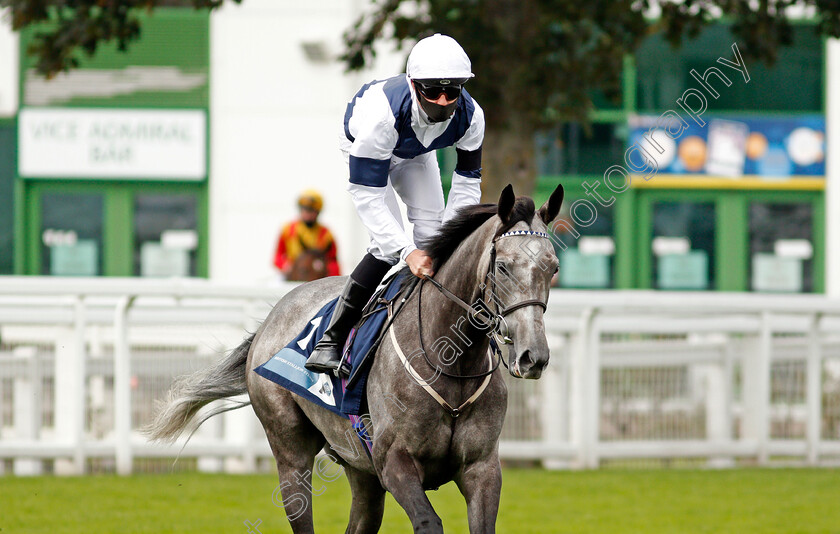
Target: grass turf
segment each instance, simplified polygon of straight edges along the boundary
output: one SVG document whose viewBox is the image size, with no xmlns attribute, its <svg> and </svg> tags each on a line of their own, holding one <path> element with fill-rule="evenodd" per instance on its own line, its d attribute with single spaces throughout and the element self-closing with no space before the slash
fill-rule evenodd
<svg viewBox="0 0 840 534">
<path fill-rule="evenodd" d="M 503 533 L 740 533 L 840 533 L 840 470 L 826 469 L 651 470 L 609 470 L 578 472 L 506 469 L 505 476 L 497 530 Z M 271 499 L 278 480 L 268 475 L 243 476 L 191 474 L 161 475 L 17 478 L 0 476 L 0 533 L 248 533 L 245 521 L 262 523 L 251 532 L 291 532 L 283 512 Z M 334 482 L 314 482 L 314 488 L 325 488 L 322 495 L 314 498 L 316 531 L 326 533 L 344 532 L 349 509 L 349 488 L 343 476 Z M 454 484 L 428 494 L 449 533 L 467 533 L 466 507 Z M 411 532 L 407 518 L 389 494 L 381 533 Z"/>
</svg>

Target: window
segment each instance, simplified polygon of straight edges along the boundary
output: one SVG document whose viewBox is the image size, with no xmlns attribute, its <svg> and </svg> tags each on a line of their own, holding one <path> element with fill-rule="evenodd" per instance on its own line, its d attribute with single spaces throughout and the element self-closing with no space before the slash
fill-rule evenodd
<svg viewBox="0 0 840 534">
<path fill-rule="evenodd" d="M 198 242 L 196 198 L 192 195 L 137 194 L 134 200 L 134 230 L 135 234 L 133 275 L 166 277 L 173 276 L 196 276 L 196 257 Z"/>
<path fill-rule="evenodd" d="M 751 202 L 749 208 L 750 282 L 748 287 L 757 291 L 814 292 L 813 269 L 813 212 L 811 203 L 775 203 Z"/>
<path fill-rule="evenodd" d="M 61 276 L 96 276 L 103 273 L 102 255 L 103 247 L 103 196 L 99 194 L 67 193 L 52 192 L 43 194 L 41 198 L 41 260 L 40 273 Z"/>
<path fill-rule="evenodd" d="M 654 288 L 673 290 L 693 289 L 702 290 L 714 288 L 715 234 L 715 205 L 711 202 L 667 202 L 654 202 L 653 209 L 653 228 L 652 253 L 655 259 L 652 263 Z"/>
</svg>

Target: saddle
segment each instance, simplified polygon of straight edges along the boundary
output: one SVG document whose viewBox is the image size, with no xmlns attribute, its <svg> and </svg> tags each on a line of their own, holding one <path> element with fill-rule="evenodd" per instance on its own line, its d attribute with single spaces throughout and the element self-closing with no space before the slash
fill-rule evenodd
<svg viewBox="0 0 840 534">
<path fill-rule="evenodd" d="M 342 363 L 349 372 L 349 380 L 324 373 L 314 373 L 304 368 L 306 360 L 327 327 L 336 304 L 337 298 L 324 305 L 297 336 L 265 363 L 254 369 L 256 373 L 322 407 L 349 419 L 360 415 L 364 402 L 366 380 L 372 358 L 394 318 L 415 286 L 417 278 L 412 275 L 397 273 L 386 280 L 368 303 L 363 311 L 362 318 L 350 334 L 344 348 Z M 388 309 L 392 310 L 389 318 Z"/>
<path fill-rule="evenodd" d="M 361 318 L 352 330 L 345 344 L 340 367 L 338 372 L 340 376 L 348 377 L 347 384 L 348 389 L 354 387 L 361 376 L 366 374 L 374 354 L 384 338 L 391 324 L 402 309 L 405 302 L 411 294 L 419 281 L 417 277 L 410 274 L 407 270 L 397 272 L 385 279 L 363 309 Z M 362 331 L 365 325 L 370 321 L 380 319 L 387 314 L 390 307 L 392 315 L 376 331 L 376 335 L 365 342 L 356 344 L 357 333 Z"/>
</svg>

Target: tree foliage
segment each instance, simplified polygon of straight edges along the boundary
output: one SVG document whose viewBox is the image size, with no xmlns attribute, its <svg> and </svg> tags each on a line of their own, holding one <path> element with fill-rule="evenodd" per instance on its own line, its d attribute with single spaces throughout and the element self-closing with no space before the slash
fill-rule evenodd
<svg viewBox="0 0 840 534">
<path fill-rule="evenodd" d="M 840 0 L 447 0 L 381 0 L 345 34 L 347 50 L 343 58 L 349 69 L 360 69 L 375 58 L 375 42 L 389 38 L 399 44 L 438 32 L 452 36 L 464 46 L 471 58 L 476 78 L 470 81 L 470 91 L 492 112 L 488 114 L 488 127 L 508 127 L 521 121 L 534 126 L 569 120 L 585 121 L 593 106 L 591 97 L 596 90 L 615 100 L 619 97 L 623 58 L 636 50 L 647 35 L 660 31 L 671 44 L 678 46 L 699 34 L 705 26 L 722 17 L 729 21 L 746 60 L 774 63 L 779 47 L 792 44 L 791 10 L 815 14 L 815 31 L 825 35 L 840 36 Z"/>
<path fill-rule="evenodd" d="M 778 48 L 792 43 L 791 9 L 814 16 L 814 30 L 826 36 L 840 36 L 840 0 L 372 0 L 372 8 L 345 33 L 346 51 L 342 58 L 350 70 L 362 68 L 375 58 L 374 43 L 388 38 L 400 45 L 437 32 L 453 36 L 469 52 L 477 78 L 470 82 L 470 88 L 493 113 L 489 115 L 490 127 L 508 125 L 511 120 L 534 125 L 572 119 L 584 121 L 591 108 L 593 91 L 601 91 L 609 97 L 619 97 L 623 56 L 634 52 L 646 35 L 660 30 L 675 47 L 695 36 L 712 21 L 724 16 L 729 22 L 747 60 L 774 61 Z M 141 34 L 140 12 L 166 6 L 185 6 L 213 10 L 226 0 L 0 0 L 0 7 L 8 7 L 13 29 L 38 26 L 28 52 L 37 58 L 37 70 L 48 77 L 79 66 L 77 50 L 92 56 L 102 42 L 115 42 L 120 50 L 126 50 Z"/>
<path fill-rule="evenodd" d="M 0 0 L 0 6 L 9 8 L 12 28 L 17 31 L 27 27 L 37 27 L 27 53 L 37 58 L 36 70 L 50 78 L 58 73 L 79 67 L 78 50 L 92 57 L 101 43 L 115 42 L 120 51 L 126 51 L 131 43 L 140 38 L 141 32 L 140 12 L 151 11 L 157 7 L 180 6 L 191 6 L 197 9 L 214 9 L 223 4 L 225 0 Z M 231 0 L 238 3 L 242 0 Z"/>
</svg>

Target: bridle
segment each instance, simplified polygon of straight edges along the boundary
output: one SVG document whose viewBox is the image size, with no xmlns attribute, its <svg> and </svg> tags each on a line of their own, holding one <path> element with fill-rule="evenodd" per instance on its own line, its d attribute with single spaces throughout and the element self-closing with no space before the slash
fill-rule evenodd
<svg viewBox="0 0 840 534">
<path fill-rule="evenodd" d="M 462 379 L 485 378 L 476 391 L 458 407 L 453 407 L 432 387 L 432 383 L 420 376 L 413 368 L 400 347 L 390 323 L 388 327 L 391 340 L 398 357 L 410 375 L 436 402 L 444 408 L 451 417 L 456 418 L 468 407 L 478 399 L 488 386 L 494 372 L 504 360 L 499 344 L 513 344 L 504 316 L 514 311 L 529 306 L 538 306 L 546 311 L 546 303 L 538 299 L 530 299 L 499 309 L 498 298 L 496 294 L 496 243 L 500 238 L 518 236 L 528 236 L 549 239 L 548 234 L 531 230 L 507 232 L 495 237 L 491 245 L 490 263 L 485 279 L 490 276 L 490 299 L 494 302 L 496 310 L 494 314 L 475 304 L 469 305 L 430 276 L 421 281 L 418 297 L 418 329 L 420 341 L 420 350 L 429 366 L 438 373 L 451 378 Z M 491 369 L 483 373 L 472 375 L 456 375 L 445 372 L 429 360 L 425 350 L 422 334 L 422 311 L 421 304 L 422 286 L 427 280 L 450 300 L 470 314 L 472 318 L 488 328 L 492 327 L 493 338 L 490 344 L 492 352 L 489 356 L 491 363 Z M 392 321 L 394 316 L 389 305 L 389 315 Z M 497 361 L 492 365 L 493 354 L 495 354 Z M 500 338 L 498 344 L 494 342 L 495 338 Z M 485 288 L 487 283 L 482 283 L 481 288 Z"/>
<path fill-rule="evenodd" d="M 528 299 L 500 309 L 500 302 L 496 289 L 496 281 L 498 277 L 496 266 L 496 242 L 505 237 L 526 236 L 550 239 L 547 233 L 530 230 L 520 230 L 503 233 L 495 237 L 491 244 L 490 261 L 484 281 L 480 287 L 486 287 L 486 279 L 490 277 L 490 289 L 489 300 L 493 302 L 495 313 L 476 303 L 468 304 L 431 277 L 423 278 L 418 296 L 418 329 L 420 341 L 420 350 L 430 367 L 436 368 L 439 373 L 450 378 L 463 379 L 481 378 L 492 374 L 504 360 L 499 345 L 508 345 L 513 343 L 505 316 L 519 309 L 530 306 L 540 306 L 545 313 L 547 307 L 546 303 L 539 299 Z M 471 375 L 456 375 L 444 371 L 430 361 L 425 349 L 422 332 L 422 315 L 421 306 L 422 286 L 427 280 L 446 297 L 464 310 L 476 321 L 486 329 L 492 328 L 495 343 L 491 343 L 491 348 L 497 359 L 496 363 L 487 372 Z"/>
</svg>

